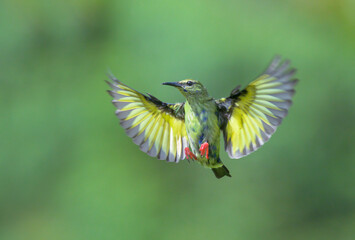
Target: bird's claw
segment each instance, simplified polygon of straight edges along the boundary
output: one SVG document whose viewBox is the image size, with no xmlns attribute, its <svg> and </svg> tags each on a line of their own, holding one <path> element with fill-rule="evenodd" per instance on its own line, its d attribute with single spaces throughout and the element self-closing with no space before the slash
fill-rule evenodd
<svg viewBox="0 0 355 240">
<path fill-rule="evenodd" d="M 210 158 L 209 157 L 209 144 L 206 142 L 204 143 L 200 146 L 200 149 L 199 149 L 202 156 L 205 155 L 206 155 L 206 159 Z"/>
<path fill-rule="evenodd" d="M 186 147 L 185 150 L 186 159 L 192 159 L 197 160 L 197 157 L 192 153 L 188 147 Z"/>
</svg>

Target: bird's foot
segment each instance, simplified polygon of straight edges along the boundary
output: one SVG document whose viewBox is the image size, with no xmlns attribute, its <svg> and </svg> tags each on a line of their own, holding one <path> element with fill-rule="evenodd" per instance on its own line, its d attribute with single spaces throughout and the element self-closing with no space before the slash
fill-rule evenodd
<svg viewBox="0 0 355 240">
<path fill-rule="evenodd" d="M 200 149 L 199 149 L 202 156 L 205 155 L 206 155 L 206 159 L 210 158 L 209 157 L 209 144 L 206 142 L 204 143 L 200 146 Z"/>
<path fill-rule="evenodd" d="M 185 154 L 187 159 L 192 159 L 197 160 L 197 157 L 192 153 L 188 147 L 187 147 L 183 150 L 185 150 Z"/>
</svg>

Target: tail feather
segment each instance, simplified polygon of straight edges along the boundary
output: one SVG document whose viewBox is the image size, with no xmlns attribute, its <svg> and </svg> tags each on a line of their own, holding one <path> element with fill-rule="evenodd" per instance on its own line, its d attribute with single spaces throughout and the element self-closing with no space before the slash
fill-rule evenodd
<svg viewBox="0 0 355 240">
<path fill-rule="evenodd" d="M 215 175 L 218 179 L 222 178 L 223 176 L 227 176 L 231 177 L 231 176 L 228 169 L 223 165 L 222 167 L 216 168 L 212 168 L 212 170 Z"/>
</svg>

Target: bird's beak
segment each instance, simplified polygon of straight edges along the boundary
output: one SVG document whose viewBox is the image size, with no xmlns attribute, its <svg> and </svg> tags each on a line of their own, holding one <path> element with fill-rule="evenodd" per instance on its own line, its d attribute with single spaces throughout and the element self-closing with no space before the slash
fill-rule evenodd
<svg viewBox="0 0 355 240">
<path fill-rule="evenodd" d="M 181 84 L 178 82 L 165 82 L 161 84 L 166 85 L 177 87 L 181 87 Z"/>
</svg>

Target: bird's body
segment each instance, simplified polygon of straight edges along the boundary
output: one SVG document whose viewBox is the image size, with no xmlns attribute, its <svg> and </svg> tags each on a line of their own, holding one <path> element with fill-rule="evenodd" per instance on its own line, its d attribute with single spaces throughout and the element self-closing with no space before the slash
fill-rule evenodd
<svg viewBox="0 0 355 240">
<path fill-rule="evenodd" d="M 198 101 L 191 100 L 186 102 L 184 106 L 185 112 L 185 125 L 189 144 L 192 154 L 196 156 L 196 160 L 206 167 L 211 168 L 218 178 L 222 177 L 225 175 L 230 176 L 228 169 L 223 164 L 219 157 L 220 151 L 220 132 L 221 124 L 219 120 L 219 114 L 216 101 L 209 97 L 205 99 L 195 99 Z M 201 145 L 205 144 L 208 143 L 207 147 L 208 149 L 208 156 L 205 154 L 201 154 Z"/>
<path fill-rule="evenodd" d="M 188 102 L 185 103 L 185 125 L 189 142 L 190 148 L 193 154 L 197 157 L 197 161 L 198 161 L 203 165 L 211 168 L 220 167 L 222 164 L 219 159 L 220 141 L 220 126 L 218 120 L 218 115 L 216 103 L 213 99 L 208 99 L 203 101 L 193 102 L 192 103 Z M 208 159 L 200 154 L 200 149 L 201 145 L 206 142 L 210 145 L 209 150 L 209 157 Z"/>
<path fill-rule="evenodd" d="M 205 87 L 198 81 L 189 79 L 178 82 L 168 82 L 162 84 L 176 87 L 187 98 L 185 103 L 167 104 L 150 95 L 144 95 L 130 88 L 112 76 L 113 84 L 109 83 L 113 90 L 108 92 L 114 97 L 113 103 L 117 108 L 116 114 L 120 120 L 121 125 L 125 128 L 127 135 L 131 137 L 141 150 L 152 156 L 172 162 L 176 162 L 186 158 L 198 161 L 204 166 L 212 169 L 217 178 L 231 175 L 220 159 L 220 133 L 223 132 L 226 151 L 231 158 L 240 158 L 249 154 L 257 149 L 267 141 L 286 115 L 291 104 L 291 100 L 297 80 L 291 78 L 296 70 L 289 70 L 289 64 L 286 60 L 282 65 L 279 57 L 275 58 L 267 70 L 258 78 L 240 92 L 239 87 L 234 89 L 229 97 L 216 100 L 209 96 Z"/>
</svg>

